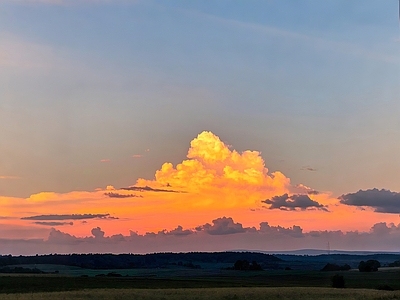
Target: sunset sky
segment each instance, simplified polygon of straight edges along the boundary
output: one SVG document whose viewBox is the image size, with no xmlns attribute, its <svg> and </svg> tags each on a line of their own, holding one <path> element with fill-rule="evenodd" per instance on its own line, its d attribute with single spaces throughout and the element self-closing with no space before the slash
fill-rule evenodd
<svg viewBox="0 0 400 300">
<path fill-rule="evenodd" d="M 301 0 L 226 1 L 80 0 L 0 0 L 0 254 L 99 252 L 219 251 L 240 249 L 278 251 L 310 248 L 326 249 L 329 241 L 331 249 L 385 251 L 400 251 L 400 45 L 399 6 L 398 0 Z"/>
</svg>

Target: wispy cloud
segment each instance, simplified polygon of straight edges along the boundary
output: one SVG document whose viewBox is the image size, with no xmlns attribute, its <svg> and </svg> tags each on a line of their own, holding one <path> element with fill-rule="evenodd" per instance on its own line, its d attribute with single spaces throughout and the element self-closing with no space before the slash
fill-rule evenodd
<svg viewBox="0 0 400 300">
<path fill-rule="evenodd" d="M 309 166 L 304 166 L 300 169 L 302 170 L 307 171 L 317 171 L 317 169 Z"/>
<path fill-rule="evenodd" d="M 56 65 L 60 65 L 60 62 L 55 55 L 52 47 L 27 41 L 10 34 L 4 32 L 0 34 L 0 67 L 8 67 L 26 70 L 48 70 Z"/>
<path fill-rule="evenodd" d="M 97 4 L 120 3 L 125 3 L 129 4 L 138 2 L 138 0 L 1 0 L 4 2 L 8 2 L 20 4 L 29 4 L 34 5 L 32 4 L 53 5 L 78 5 L 84 3 L 93 4 Z"/>
<path fill-rule="evenodd" d="M 14 180 L 21 179 L 21 177 L 17 176 L 0 176 L 0 179 L 9 180 Z"/>
<path fill-rule="evenodd" d="M 120 189 L 123 190 L 133 191 L 146 192 L 159 192 L 164 193 L 162 192 L 171 193 L 182 193 L 182 191 L 180 191 L 168 189 L 153 188 L 148 186 L 130 186 L 132 187 L 122 188 Z"/>
<path fill-rule="evenodd" d="M 73 223 L 74 222 L 52 222 L 36 221 L 38 222 L 34 222 L 34 224 L 48 226 L 58 226 L 71 225 L 72 227 Z"/>
<path fill-rule="evenodd" d="M 124 194 L 113 192 L 107 192 L 103 194 L 111 198 L 130 198 L 139 197 L 143 197 L 142 195 L 128 194 Z"/>
<path fill-rule="evenodd" d="M 25 217 L 20 218 L 23 220 L 75 220 L 96 219 L 118 219 L 109 215 L 111 214 L 61 214 L 59 215 L 55 214 L 49 215 L 40 215 Z"/>
<path fill-rule="evenodd" d="M 340 41 L 336 41 L 308 34 L 283 29 L 267 25 L 230 19 L 194 10 L 179 8 L 175 8 L 175 10 L 187 15 L 199 18 L 204 18 L 210 21 L 216 22 L 222 25 L 234 28 L 250 30 L 268 36 L 276 37 L 296 42 L 300 42 L 309 46 L 327 51 L 331 51 L 347 55 L 357 56 L 362 58 L 380 61 L 387 63 L 394 63 L 399 64 L 400 60 L 398 56 L 388 54 L 380 52 L 373 51 L 366 47 L 355 43 Z"/>
</svg>

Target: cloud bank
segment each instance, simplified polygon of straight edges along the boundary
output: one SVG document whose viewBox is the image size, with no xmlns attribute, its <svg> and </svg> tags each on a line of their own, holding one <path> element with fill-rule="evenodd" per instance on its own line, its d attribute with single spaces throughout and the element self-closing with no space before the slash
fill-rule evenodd
<svg viewBox="0 0 400 300">
<path fill-rule="evenodd" d="M 325 249 L 328 240 L 332 248 L 343 250 L 353 250 L 368 249 L 376 251 L 397 251 L 400 246 L 400 224 L 382 222 L 374 224 L 367 232 L 350 231 L 344 232 L 340 230 L 334 231 L 313 231 L 305 232 L 298 224 L 290 227 L 276 226 L 271 225 L 267 222 L 262 222 L 256 227 L 245 227 L 241 224 L 236 222 L 230 217 L 222 217 L 192 229 L 184 229 L 181 225 L 172 230 L 162 230 L 157 233 L 150 233 L 142 234 L 132 231 L 127 235 L 120 234 L 108 235 L 99 227 L 92 228 L 90 236 L 78 237 L 53 228 L 49 232 L 47 239 L 32 239 L 20 240 L 1 239 L 2 247 L 0 254 L 29 255 L 55 253 L 98 253 L 100 248 L 102 252 L 119 253 L 139 253 L 176 251 L 221 251 L 243 249 L 272 251 L 304 249 L 306 248 Z"/>
</svg>

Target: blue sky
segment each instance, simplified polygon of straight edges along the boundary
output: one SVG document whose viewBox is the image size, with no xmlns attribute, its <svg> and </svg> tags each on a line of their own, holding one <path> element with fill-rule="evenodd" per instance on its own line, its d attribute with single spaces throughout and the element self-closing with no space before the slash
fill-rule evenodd
<svg viewBox="0 0 400 300">
<path fill-rule="evenodd" d="M 210 130 L 239 151 L 260 150 L 270 171 L 280 170 L 295 183 L 301 183 L 338 195 L 364 188 L 384 188 L 399 191 L 398 172 L 400 168 L 399 113 L 399 48 L 398 1 L 393 1 L 88 1 L 29 1 L 19 0 L 0 3 L 0 112 L 1 125 L 0 164 L 1 176 L 15 176 L 18 180 L 0 179 L 0 193 L 9 196 L 23 196 L 42 191 L 90 190 L 108 185 L 125 186 L 134 183 L 138 177 L 151 178 L 163 162 L 170 161 L 176 164 L 184 159 L 190 140 L 204 130 Z M 142 154 L 144 159 L 132 159 L 133 154 Z M 108 165 L 99 161 L 109 159 Z"/>
<path fill-rule="evenodd" d="M 400 248 L 400 184 L 398 178 L 400 170 L 400 31 L 397 0 L 301 0 L 228 1 L 54 0 L 0 0 L 0 239 L 5 246 L 0 254 L 21 254 L 108 251 L 146 252 L 167 251 L 213 251 L 238 249 L 281 250 L 308 248 L 325 249 L 328 241 L 333 249 L 395 251 Z"/>
</svg>

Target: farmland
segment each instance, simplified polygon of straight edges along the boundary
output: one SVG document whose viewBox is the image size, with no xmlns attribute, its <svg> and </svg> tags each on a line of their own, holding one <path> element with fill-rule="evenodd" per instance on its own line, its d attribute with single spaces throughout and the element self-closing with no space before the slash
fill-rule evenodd
<svg viewBox="0 0 400 300">
<path fill-rule="evenodd" d="M 76 276 L 60 274 L 14 274 L 10 275 L 4 274 L 0 277 L 0 293 L 21 293 L 66 291 L 103 288 L 112 289 L 143 289 L 196 288 L 214 288 L 223 287 L 227 288 L 248 287 L 331 287 L 331 276 L 337 273 L 344 276 L 347 288 L 372 289 L 377 289 L 384 286 L 388 286 L 396 290 L 400 290 L 400 269 L 394 268 L 383 271 L 362 273 L 357 271 L 327 272 L 315 271 L 295 271 L 277 270 L 255 271 L 215 270 L 187 270 L 183 269 L 173 270 L 169 269 L 119 270 L 122 274 L 116 273 L 117 270 L 78 270 L 82 272 L 87 271 L 86 275 Z M 71 271 L 76 272 L 75 267 Z"/>
<path fill-rule="evenodd" d="M 361 289 L 345 289 L 290 287 L 278 288 L 267 288 L 257 287 L 255 288 L 214 288 L 192 289 L 189 288 L 177 289 L 101 289 L 76 291 L 40 293 L 6 294 L 0 294 L 0 300 L 9 300 L 13 299 L 24 300 L 77 299 L 81 300 L 90 299 L 114 299 L 123 300 L 127 299 L 150 300 L 156 299 L 171 300 L 198 299 L 197 300 L 209 299 L 224 300 L 231 300 L 247 299 L 256 300 L 267 299 L 271 300 L 280 299 L 339 299 L 343 300 L 352 299 L 358 299 L 362 300 L 377 299 L 383 300 L 388 299 L 400 299 L 400 292 L 381 291 Z"/>
<path fill-rule="evenodd" d="M 0 299 L 162 299 L 253 299 L 400 299 L 400 269 L 396 267 L 386 267 L 399 256 L 384 256 L 378 257 L 386 265 L 375 272 L 360 272 L 353 267 L 362 259 L 369 258 L 365 256 L 284 256 L 278 259 L 270 256 L 258 256 L 260 263 L 271 268 L 262 270 L 237 270 L 232 268 L 233 260 L 249 253 L 230 253 L 207 255 L 196 253 L 187 258 L 188 254 L 175 255 L 167 254 L 152 255 L 150 260 L 145 256 L 130 256 L 131 262 L 148 260 L 151 267 L 123 268 L 88 268 L 76 266 L 79 258 L 84 263 L 93 261 L 92 256 L 74 256 L 71 265 L 46 263 L 39 262 L 43 261 L 63 259 L 66 263 L 72 256 L 28 257 L 2 257 L 15 264 L 3 265 L 3 269 L 20 271 L 9 274 L 5 272 L 0 275 Z M 349 271 L 320 271 L 321 267 L 329 261 L 340 264 L 348 263 L 354 268 Z M 343 276 L 345 283 L 345 289 L 332 288 L 332 277 L 336 274 Z M 107 255 L 95 258 L 111 266 L 110 261 L 116 261 L 120 267 L 119 257 Z M 31 270 L 35 273 L 23 273 Z M 28 263 L 32 260 L 38 263 Z"/>
</svg>

